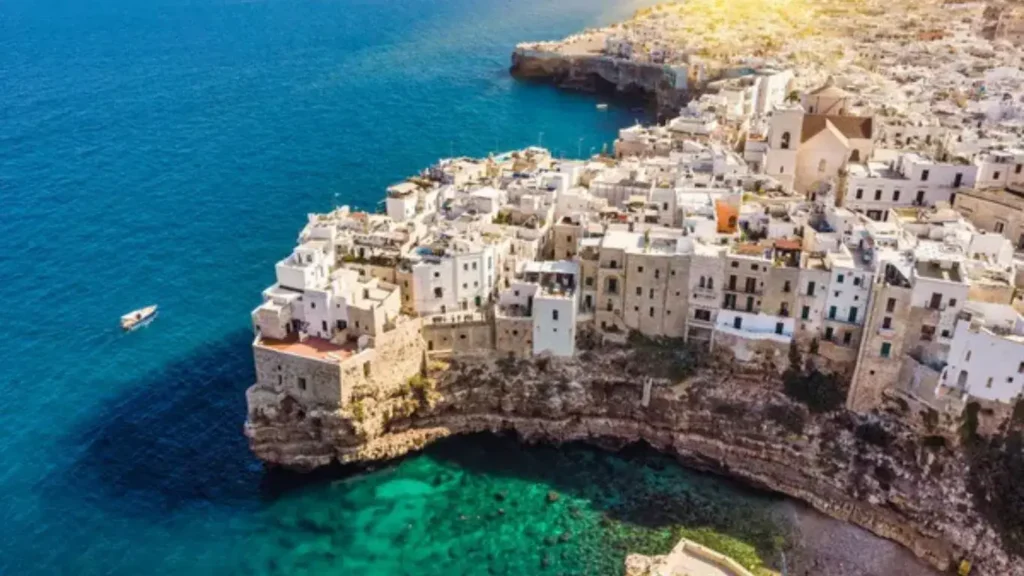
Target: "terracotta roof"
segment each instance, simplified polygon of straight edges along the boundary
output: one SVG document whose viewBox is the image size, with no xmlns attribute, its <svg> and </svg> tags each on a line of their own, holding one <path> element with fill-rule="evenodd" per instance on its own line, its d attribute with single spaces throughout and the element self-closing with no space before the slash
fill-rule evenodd
<svg viewBox="0 0 1024 576">
<path fill-rule="evenodd" d="M 798 239 L 778 239 L 773 243 L 776 249 L 788 251 L 802 251 L 802 242 Z"/>
<path fill-rule="evenodd" d="M 871 139 L 873 132 L 873 118 L 867 117 L 833 115 L 807 114 L 803 120 L 801 142 L 805 142 L 809 140 L 820 132 L 826 129 L 827 124 L 831 123 L 845 137 L 853 139 Z"/>
</svg>

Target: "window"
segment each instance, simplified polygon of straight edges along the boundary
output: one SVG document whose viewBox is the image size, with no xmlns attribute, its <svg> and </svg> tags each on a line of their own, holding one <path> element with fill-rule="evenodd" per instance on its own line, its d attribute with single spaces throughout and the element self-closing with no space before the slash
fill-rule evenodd
<svg viewBox="0 0 1024 576">
<path fill-rule="evenodd" d="M 315 309 L 316 307 L 316 303 L 312 301 L 310 303 L 311 308 Z"/>
<path fill-rule="evenodd" d="M 592 287 L 594 283 L 594 281 L 593 277 L 589 277 L 585 278 L 585 285 L 588 287 Z"/>
<path fill-rule="evenodd" d="M 345 323 L 346 324 L 344 320 L 337 320 L 336 323 L 336 328 L 339 330 L 344 330 L 346 327 Z"/>
<path fill-rule="evenodd" d="M 880 354 L 882 358 L 889 358 L 891 351 L 891 343 L 886 342 L 881 344 L 881 349 Z"/>
<path fill-rule="evenodd" d="M 931 341 L 934 339 L 935 327 L 930 325 L 922 325 L 921 334 L 921 341 Z"/>
<path fill-rule="evenodd" d="M 711 314 L 709 310 L 701 309 L 696 309 L 694 316 L 696 320 L 708 322 L 711 320 Z"/>
<path fill-rule="evenodd" d="M 845 332 L 843 336 L 843 344 L 846 345 L 850 345 L 850 344 L 852 340 L 852 333 L 850 332 Z"/>
<path fill-rule="evenodd" d="M 929 175 L 930 174 L 929 170 L 923 170 L 922 173 L 921 177 L 921 181 L 928 181 Z"/>
<path fill-rule="evenodd" d="M 784 166 L 780 166 L 779 170 L 779 174 L 783 174 L 784 172 Z"/>
<path fill-rule="evenodd" d="M 955 307 L 957 304 L 957 299 L 953 298 L 954 299 L 950 299 L 949 303 L 949 307 Z"/>
<path fill-rule="evenodd" d="M 997 233 L 1001 233 L 1003 232 L 1005 227 L 1003 222 L 996 222 L 995 225 L 995 232 Z"/>
<path fill-rule="evenodd" d="M 857 321 L 857 315 L 858 309 L 855 307 L 851 307 L 849 312 L 848 321 L 851 323 L 856 323 Z"/>
<path fill-rule="evenodd" d="M 783 334 L 784 327 L 784 323 L 778 322 L 780 323 L 776 323 L 775 329 L 775 333 L 780 335 Z"/>
<path fill-rule="evenodd" d="M 640 273 L 643 273 L 644 268 L 641 266 L 639 266 L 637 270 L 639 274 Z"/>
<path fill-rule="evenodd" d="M 993 378 L 991 377 L 990 376 L 987 380 L 986 384 L 986 388 L 991 388 L 993 383 Z"/>
<path fill-rule="evenodd" d="M 443 289 L 439 287 L 435 288 L 434 289 L 434 294 L 435 298 L 439 298 L 443 297 Z"/>
<path fill-rule="evenodd" d="M 969 362 L 971 358 L 972 354 L 972 352 L 970 351 L 968 351 L 965 356 L 965 362 Z"/>
<path fill-rule="evenodd" d="M 636 290 L 636 295 L 638 296 L 642 296 L 642 287 L 637 287 Z"/>
<path fill-rule="evenodd" d="M 1001 173 L 1000 171 L 996 171 L 995 173 L 994 171 L 993 179 L 997 180 L 1000 179 Z"/>
<path fill-rule="evenodd" d="M 855 286 L 860 286 L 861 284 L 861 277 L 855 277 L 853 280 L 854 287 Z"/>
<path fill-rule="evenodd" d="M 1024 165 L 1021 164 L 1017 164 L 1015 167 L 1015 174 L 1021 174 L 1022 170 L 1023 167 L 1024 169 Z"/>
<path fill-rule="evenodd" d="M 733 321 L 733 327 L 736 329 L 741 329 L 742 327 L 742 318 L 740 317 L 735 317 Z"/>
<path fill-rule="evenodd" d="M 553 310 L 552 313 L 552 317 L 553 321 L 558 321 L 559 319 L 559 314 L 558 310 Z"/>
<path fill-rule="evenodd" d="M 804 306 L 802 307 L 801 318 L 803 320 L 807 320 L 809 319 L 810 311 L 810 307 L 808 306 Z"/>
<path fill-rule="evenodd" d="M 783 291 L 784 293 L 788 293 L 791 292 L 791 285 L 790 281 L 786 281 L 784 282 Z"/>
<path fill-rule="evenodd" d="M 654 299 L 655 295 L 655 291 L 652 287 L 652 289 L 649 289 L 649 297 L 650 299 Z"/>
<path fill-rule="evenodd" d="M 882 194 L 882 190 L 879 189 L 875 191 L 875 195 L 874 198 L 876 201 L 880 201 L 881 199 Z"/>
<path fill-rule="evenodd" d="M 649 311 L 649 315 L 650 317 L 654 317 L 655 309 L 654 307 L 650 307 Z"/>
<path fill-rule="evenodd" d="M 830 341 L 830 343 L 833 339 L 834 331 L 832 327 L 827 327 L 825 333 L 825 340 Z"/>
<path fill-rule="evenodd" d="M 612 260 L 611 259 L 609 268 L 616 269 L 617 267 L 617 262 L 616 260 Z"/>
<path fill-rule="evenodd" d="M 477 270 L 477 264 L 478 263 L 474 262 L 472 264 L 472 270 Z"/>
<path fill-rule="evenodd" d="M 845 278 L 844 274 L 839 274 L 837 278 L 837 282 L 841 284 L 843 283 Z"/>
<path fill-rule="evenodd" d="M 753 264 L 752 263 L 751 268 L 754 271 L 758 271 L 758 269 L 759 269 L 757 264 Z"/>
<path fill-rule="evenodd" d="M 711 278 L 709 278 L 707 283 L 707 287 L 709 290 L 713 289 L 713 279 Z"/>
<path fill-rule="evenodd" d="M 300 376 L 297 380 L 299 389 L 305 391 L 307 388 L 307 383 L 305 378 Z"/>
<path fill-rule="evenodd" d="M 891 326 L 892 318 L 887 316 L 883 318 L 882 327 L 882 329 L 887 329 L 885 330 L 891 329 Z"/>
<path fill-rule="evenodd" d="M 608 292 L 612 294 L 617 294 L 618 290 L 617 285 L 617 278 L 608 278 Z"/>
<path fill-rule="evenodd" d="M 1024 374 L 1024 362 L 1020 362 L 1022 363 L 1019 363 L 1017 372 L 1023 374 Z"/>
<path fill-rule="evenodd" d="M 789 149 L 791 137 L 790 132 L 783 132 L 780 139 L 780 148 L 784 150 Z M 780 172 L 781 174 L 781 169 Z"/>
<path fill-rule="evenodd" d="M 656 269 L 654 273 L 655 280 L 660 278 L 660 270 L 658 269 Z"/>
<path fill-rule="evenodd" d="M 739 265 L 740 264 L 736 261 L 734 261 L 731 263 L 731 267 L 733 268 L 737 268 Z"/>
<path fill-rule="evenodd" d="M 829 310 L 829 314 L 828 316 L 830 320 L 835 318 L 837 311 L 837 307 L 835 306 L 831 306 Z"/>
<path fill-rule="evenodd" d="M 707 287 L 704 285 L 706 284 L 705 277 L 701 276 L 699 279 L 699 288 L 703 289 L 703 288 Z"/>
<path fill-rule="evenodd" d="M 323 321 L 322 322 L 322 331 L 325 332 L 328 330 L 327 321 L 325 320 Z"/>
<path fill-rule="evenodd" d="M 807 295 L 810 296 L 814 296 L 815 294 L 815 282 L 812 281 L 808 283 L 807 291 Z"/>
<path fill-rule="evenodd" d="M 949 338 L 951 335 L 950 331 L 948 330 L 943 330 L 941 333 L 941 337 L 945 338 Z"/>
<path fill-rule="evenodd" d="M 893 193 L 893 202 L 898 202 L 900 197 L 900 192 L 899 190 L 895 190 Z"/>
<path fill-rule="evenodd" d="M 894 312 L 896 305 L 896 300 L 893 298 L 889 298 L 887 302 L 886 308 L 886 312 L 890 313 Z"/>
<path fill-rule="evenodd" d="M 466 263 L 465 262 L 463 266 L 465 272 L 469 270 L 469 265 Z"/>
<path fill-rule="evenodd" d="M 863 198 L 863 189 L 858 189 L 857 188 L 855 197 L 859 200 Z"/>
</svg>

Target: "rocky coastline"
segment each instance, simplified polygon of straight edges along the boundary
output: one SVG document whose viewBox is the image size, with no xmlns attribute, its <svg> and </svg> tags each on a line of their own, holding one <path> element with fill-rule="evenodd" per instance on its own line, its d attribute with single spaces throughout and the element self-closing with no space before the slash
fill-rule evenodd
<svg viewBox="0 0 1024 576">
<path fill-rule="evenodd" d="M 656 112 L 662 118 L 674 117 L 683 106 L 695 95 L 692 88 L 676 88 L 675 72 L 660 65 L 643 63 L 591 54 L 570 55 L 529 48 L 519 47 L 512 54 L 510 72 L 517 79 L 548 83 L 560 88 L 592 93 L 633 104 L 641 104 Z"/>
<path fill-rule="evenodd" d="M 927 442 L 897 414 L 858 415 L 844 411 L 815 415 L 785 395 L 774 366 L 740 373 L 733 364 L 673 353 L 654 345 L 595 347 L 571 359 L 539 358 L 515 361 L 485 354 L 424 361 L 423 375 L 387 389 L 358 390 L 344 410 L 304 410 L 287 395 L 250 413 L 245 432 L 256 455 L 269 465 L 305 471 L 335 463 L 366 463 L 400 457 L 445 436 L 483 432 L 515 432 L 524 442 L 587 442 L 611 449 L 641 441 L 676 457 L 687 466 L 728 476 L 805 502 L 829 516 L 858 525 L 906 547 L 931 566 L 946 571 L 968 558 L 975 574 L 1024 574 L 1024 560 L 1007 552 L 995 528 L 976 508 L 967 480 L 968 459 L 953 439 Z M 907 408 L 894 404 L 888 408 L 895 413 Z"/>
</svg>

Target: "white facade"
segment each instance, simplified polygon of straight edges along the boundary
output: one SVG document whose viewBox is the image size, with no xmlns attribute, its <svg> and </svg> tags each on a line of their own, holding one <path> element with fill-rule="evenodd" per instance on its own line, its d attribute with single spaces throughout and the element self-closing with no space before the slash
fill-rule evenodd
<svg viewBox="0 0 1024 576">
<path fill-rule="evenodd" d="M 976 188 L 999 188 L 1012 185 L 1017 186 L 1024 184 L 1024 150 L 1009 150 L 1005 151 L 993 151 L 980 155 L 975 162 L 977 169 Z"/>
<path fill-rule="evenodd" d="M 975 303 L 971 303 L 966 311 L 973 318 L 958 321 L 948 357 L 948 362 L 941 375 L 940 382 L 942 386 L 962 391 L 974 397 L 1010 403 L 1020 395 L 1024 386 L 1024 320 L 1011 306 Z"/>
<path fill-rule="evenodd" d="M 716 332 L 756 340 L 769 340 L 781 343 L 788 344 L 792 339 L 794 332 L 795 322 L 793 318 L 722 309 L 718 311 L 715 327 Z"/>
<path fill-rule="evenodd" d="M 864 324 L 868 308 L 870 291 L 873 278 L 872 273 L 856 266 L 852 262 L 844 263 L 833 261 L 831 270 L 825 308 L 826 320 L 841 322 L 853 325 L 860 326 Z"/>
<path fill-rule="evenodd" d="M 308 242 L 297 247 L 291 256 L 277 263 L 275 268 L 278 285 L 300 291 L 317 286 L 327 280 L 329 265 L 328 255 L 319 242 Z"/>
<path fill-rule="evenodd" d="M 883 220 L 890 208 L 912 206 L 932 207 L 941 202 L 951 202 L 958 187 L 974 187 L 979 168 L 971 165 L 937 163 L 914 154 L 904 154 L 890 164 L 875 162 L 850 166 L 844 203 L 846 207 L 866 214 L 874 220 Z"/>
<path fill-rule="evenodd" d="M 461 310 L 474 310 L 486 304 L 494 287 L 498 272 L 494 245 L 486 245 L 473 252 L 448 254 L 442 257 L 422 255 L 419 261 L 412 266 L 412 277 L 415 297 L 414 308 L 419 315 L 437 314 Z"/>
</svg>

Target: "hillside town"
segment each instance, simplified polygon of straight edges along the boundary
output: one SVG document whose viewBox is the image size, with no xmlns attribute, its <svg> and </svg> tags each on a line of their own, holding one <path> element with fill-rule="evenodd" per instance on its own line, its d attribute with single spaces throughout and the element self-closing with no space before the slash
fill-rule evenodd
<svg viewBox="0 0 1024 576">
<path fill-rule="evenodd" d="M 277 278 L 253 313 L 258 382 L 249 390 L 250 407 L 288 395 L 301 404 L 345 406 L 354 389 L 382 380 L 414 378 L 425 359 L 400 352 L 413 339 L 422 339 L 427 358 L 483 352 L 514 358 L 574 356 L 583 339 L 625 343 L 632 333 L 732 356 L 738 365 L 782 367 L 793 345 L 849 379 L 848 408 L 869 412 L 889 394 L 955 416 L 972 400 L 1006 413 L 1024 390 L 1024 317 L 1015 296 L 1024 236 L 1024 150 L 1016 147 L 1015 119 L 963 112 L 970 125 L 895 122 L 858 105 L 860 98 L 831 79 L 792 98 L 793 71 L 754 74 L 751 114 L 734 120 L 703 97 L 665 125 L 622 129 L 613 154 L 561 160 L 538 146 L 483 158 L 449 158 L 387 189 L 385 213 L 356 212 L 344 206 L 326 214 L 311 214 L 292 254 L 276 265 Z M 764 131 L 730 142 L 737 123 L 759 122 Z"/>
</svg>

